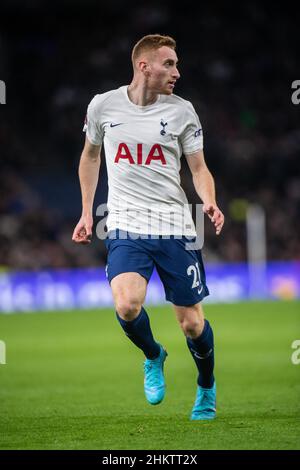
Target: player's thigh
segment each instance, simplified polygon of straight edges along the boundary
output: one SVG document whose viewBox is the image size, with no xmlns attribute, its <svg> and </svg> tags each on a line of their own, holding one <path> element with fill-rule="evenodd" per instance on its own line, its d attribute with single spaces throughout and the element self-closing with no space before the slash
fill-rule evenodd
<svg viewBox="0 0 300 470">
<path fill-rule="evenodd" d="M 122 310 L 127 309 L 129 310 L 133 308 L 139 309 L 139 310 L 145 299 L 147 287 L 147 280 L 143 276 L 136 272 L 127 272 L 116 275 L 111 281 L 111 286 L 114 302 L 117 309 Z"/>
<path fill-rule="evenodd" d="M 142 240 L 122 239 L 112 239 L 106 242 L 108 253 L 106 271 L 108 280 L 111 286 L 116 309 L 120 316 L 126 320 L 132 320 L 140 311 L 146 295 L 147 283 L 151 276 L 154 268 L 154 263 L 151 257 L 147 251 Z"/>
</svg>

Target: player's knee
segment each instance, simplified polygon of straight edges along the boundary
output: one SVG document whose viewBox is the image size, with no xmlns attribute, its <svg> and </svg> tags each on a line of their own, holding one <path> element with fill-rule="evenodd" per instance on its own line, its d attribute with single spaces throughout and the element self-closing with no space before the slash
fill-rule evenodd
<svg viewBox="0 0 300 470">
<path fill-rule="evenodd" d="M 116 303 L 116 310 L 119 316 L 126 321 L 130 321 L 137 317 L 141 310 L 141 304 L 137 299 L 131 298 L 121 298 L 123 299 L 119 299 Z"/>
<path fill-rule="evenodd" d="M 185 335 L 185 336 L 189 337 L 194 338 L 198 337 L 201 333 L 203 329 L 204 325 L 204 323 L 201 318 L 184 318 L 180 323 L 180 325 Z"/>
</svg>

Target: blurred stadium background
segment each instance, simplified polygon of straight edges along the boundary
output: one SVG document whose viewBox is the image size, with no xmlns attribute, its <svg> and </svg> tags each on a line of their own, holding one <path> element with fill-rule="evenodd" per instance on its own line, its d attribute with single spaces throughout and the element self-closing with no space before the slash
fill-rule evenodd
<svg viewBox="0 0 300 470">
<path fill-rule="evenodd" d="M 0 368 L 3 423 L 7 425 L 0 441 L 0 448 L 135 448 L 116 437 L 118 425 L 126 432 L 134 429 L 132 441 L 137 448 L 170 448 L 208 448 L 260 448 L 300 448 L 299 430 L 293 428 L 295 418 L 299 419 L 299 369 L 291 363 L 291 342 L 299 338 L 300 254 L 300 174 L 299 170 L 300 130 L 299 125 L 300 107 L 291 103 L 292 81 L 300 79 L 297 18 L 285 3 L 244 2 L 200 3 L 188 0 L 180 3 L 152 1 L 148 3 L 132 1 L 97 2 L 90 0 L 32 1 L 2 0 L 0 19 L 0 79 L 6 83 L 6 104 L 0 106 L 0 314 L 0 337 L 7 345 L 7 365 Z M 218 328 L 220 364 L 219 376 L 225 391 L 220 401 L 224 411 L 217 436 L 210 425 L 205 439 L 198 429 L 192 442 L 188 440 L 190 425 L 182 428 L 194 391 L 192 384 L 160 411 L 145 409 L 138 376 L 131 379 L 138 387 L 129 384 L 125 400 L 115 416 L 114 387 L 102 384 L 103 376 L 124 379 L 127 370 L 135 369 L 139 352 L 131 350 L 114 322 L 111 295 L 104 273 L 106 254 L 104 244 L 95 237 L 88 248 L 72 244 L 71 235 L 80 215 L 81 203 L 77 170 L 84 137 L 82 130 L 87 105 L 94 95 L 130 82 L 132 76 L 130 54 L 133 45 L 142 36 L 151 33 L 168 34 L 176 38 L 181 77 L 176 88 L 177 94 L 193 102 L 203 126 L 207 164 L 215 177 L 219 204 L 227 217 L 222 237 L 215 237 L 212 227 L 206 222 L 203 253 L 211 296 L 206 300 L 208 316 Z M 188 359 L 180 333 L 170 318 L 171 307 L 163 305 L 163 316 L 154 315 L 153 321 L 162 333 L 177 361 L 172 370 L 180 388 L 194 382 L 193 369 L 185 381 L 177 377 L 186 372 Z M 157 313 L 165 300 L 161 286 L 154 274 L 146 301 Z M 183 186 L 191 203 L 198 202 L 184 158 L 181 175 Z M 106 201 L 107 183 L 104 158 L 94 207 Z M 129 356 L 120 377 L 116 354 Z M 91 423 L 106 430 L 102 437 L 89 434 Z M 183 433 L 177 443 L 169 427 L 174 422 Z M 156 441 L 155 432 L 162 424 L 167 437 L 162 441 Z M 77 427 L 78 408 L 86 434 L 80 437 Z M 101 360 L 112 348 L 115 352 L 109 367 Z M 256 377 L 265 375 L 265 387 L 258 393 Z M 228 405 L 233 396 L 238 400 L 245 393 L 239 407 Z M 235 349 L 247 344 L 238 363 Z M 3 315 L 37 310 L 36 315 Z M 40 416 L 52 417 L 51 425 L 41 423 Z M 106 306 L 104 327 L 98 310 Z M 111 404 L 103 418 L 102 402 Z M 263 414 L 269 425 L 262 429 L 260 419 Z M 60 422 L 61 415 L 67 422 L 62 433 Z M 37 426 L 30 435 L 27 427 L 33 423 Z M 136 409 L 130 398 L 130 393 L 137 398 Z M 112 415 L 117 427 L 109 428 Z M 280 406 L 289 401 L 285 414 Z M 235 431 L 231 440 L 224 435 Z M 255 420 L 250 425 L 245 415 Z M 282 439 L 283 428 L 289 437 Z M 146 429 L 150 436 L 149 443 L 145 437 Z M 90 385 L 92 397 L 86 397 Z"/>
</svg>

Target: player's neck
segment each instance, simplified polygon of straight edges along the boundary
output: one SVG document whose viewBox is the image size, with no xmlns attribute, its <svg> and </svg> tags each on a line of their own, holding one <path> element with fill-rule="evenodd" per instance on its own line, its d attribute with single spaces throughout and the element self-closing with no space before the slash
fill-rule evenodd
<svg viewBox="0 0 300 470">
<path fill-rule="evenodd" d="M 142 83 L 138 83 L 134 81 L 133 80 L 129 86 L 128 85 L 127 91 L 130 101 L 139 106 L 147 106 L 152 104 L 155 103 L 158 97 L 158 94 L 148 89 L 146 85 Z"/>
</svg>

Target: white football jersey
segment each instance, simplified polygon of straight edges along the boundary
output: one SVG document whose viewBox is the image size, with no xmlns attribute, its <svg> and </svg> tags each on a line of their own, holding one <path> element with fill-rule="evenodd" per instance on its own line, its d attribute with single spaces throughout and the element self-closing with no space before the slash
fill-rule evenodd
<svg viewBox="0 0 300 470">
<path fill-rule="evenodd" d="M 196 232 L 186 196 L 180 184 L 181 154 L 190 154 L 203 149 L 203 136 L 200 121 L 191 103 L 175 95 L 159 95 L 155 103 L 145 106 L 139 106 L 130 101 L 127 91 L 127 85 L 120 88 L 95 96 L 88 106 L 86 122 L 84 129 L 90 142 L 95 145 L 104 145 L 108 176 L 108 210 L 107 227 L 109 231 L 117 228 L 139 234 L 196 236 Z"/>
</svg>

